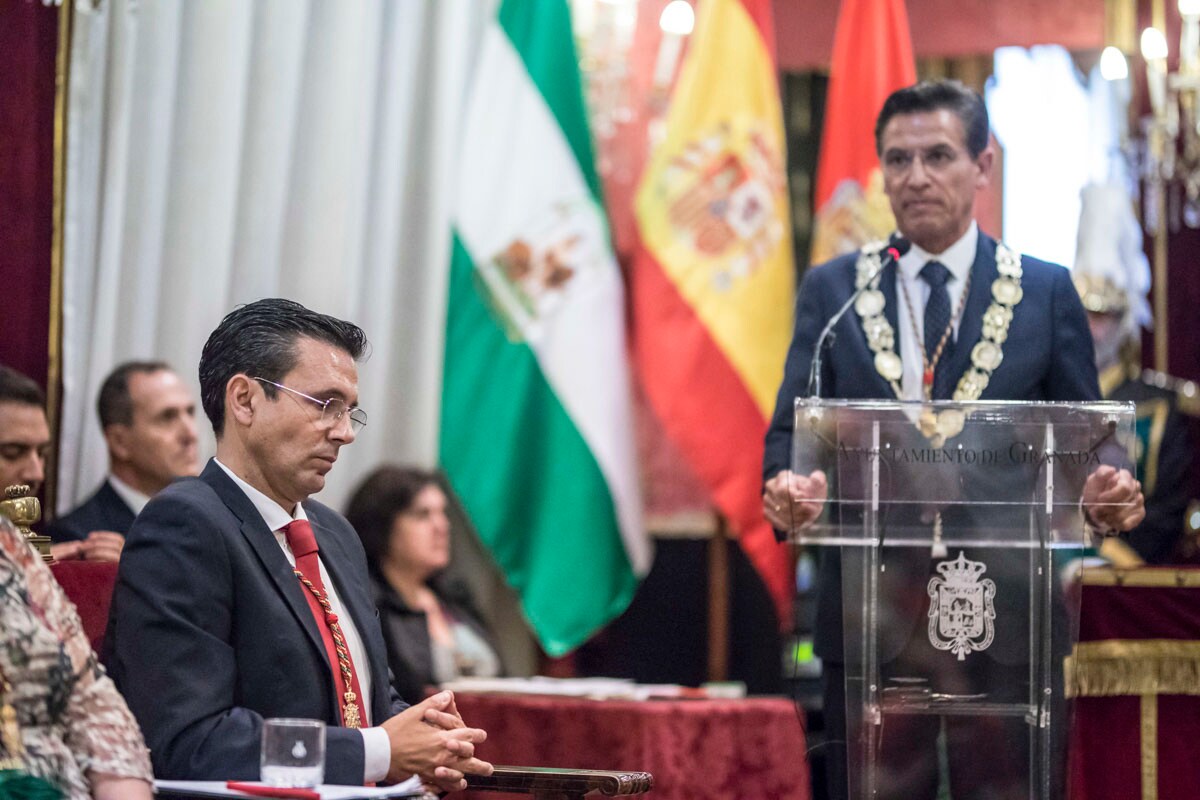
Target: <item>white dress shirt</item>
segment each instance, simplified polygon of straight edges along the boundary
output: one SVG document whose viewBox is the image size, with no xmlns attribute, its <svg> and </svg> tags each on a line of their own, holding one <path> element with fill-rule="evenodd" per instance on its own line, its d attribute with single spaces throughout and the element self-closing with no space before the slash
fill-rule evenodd
<svg viewBox="0 0 1200 800">
<path fill-rule="evenodd" d="M 320 562 L 320 576 L 333 612 L 337 617 L 357 675 L 362 694 L 366 723 L 370 724 L 370 703 L 372 679 L 370 667 L 361 637 L 351 616 L 345 612 L 336 588 L 318 554 Z M 290 564 L 295 567 L 295 557 L 288 545 L 283 528 L 294 520 L 308 519 L 301 503 L 297 504 L 292 514 L 288 514 L 279 504 L 242 479 L 214 457 L 215 462 L 247 496 L 272 532 Z M 364 782 L 378 782 L 386 776 L 390 765 L 391 747 L 387 733 L 381 728 L 363 727 L 361 731 L 364 741 Z"/>
<path fill-rule="evenodd" d="M 924 400 L 923 381 L 924 365 L 922 344 L 928 334 L 923 330 L 925 309 L 930 293 L 930 286 L 919 274 L 927 262 L 935 260 L 947 267 L 951 276 L 945 285 L 949 298 L 953 325 L 952 340 L 956 342 L 961 319 L 957 313 L 962 301 L 967 279 L 976 256 L 979 234 L 977 225 L 973 220 L 966 233 L 946 250 L 938 254 L 929 253 L 914 243 L 910 249 L 899 261 L 896 292 L 899 351 L 903 367 L 901 380 L 902 400 Z M 918 341 L 905 299 L 905 287 L 916 317 L 915 329 L 921 331 L 921 341 Z M 944 331 L 936 331 L 932 335 L 940 337 Z"/>
</svg>

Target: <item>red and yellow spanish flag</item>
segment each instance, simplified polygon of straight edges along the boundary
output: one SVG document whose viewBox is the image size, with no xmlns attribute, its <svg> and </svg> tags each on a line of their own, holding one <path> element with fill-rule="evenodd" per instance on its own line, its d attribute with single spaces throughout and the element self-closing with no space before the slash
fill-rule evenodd
<svg viewBox="0 0 1200 800">
<path fill-rule="evenodd" d="M 888 94 L 915 82 L 916 76 L 909 27 L 903 0 L 842 0 L 836 31 L 817 175 L 815 205 L 817 212 L 811 263 L 817 264 L 857 248 L 869 241 L 886 238 L 894 228 L 894 219 L 885 194 L 874 139 L 875 120 Z"/>
<path fill-rule="evenodd" d="M 762 444 L 792 329 L 794 276 L 785 173 L 785 145 L 774 55 L 770 0 L 704 0 L 667 114 L 665 138 L 651 156 L 634 199 L 639 242 L 632 261 L 631 282 L 634 359 L 644 389 L 659 419 L 705 485 L 775 600 L 783 621 L 789 619 L 789 562 L 787 549 L 777 544 L 761 509 Z"/>
</svg>

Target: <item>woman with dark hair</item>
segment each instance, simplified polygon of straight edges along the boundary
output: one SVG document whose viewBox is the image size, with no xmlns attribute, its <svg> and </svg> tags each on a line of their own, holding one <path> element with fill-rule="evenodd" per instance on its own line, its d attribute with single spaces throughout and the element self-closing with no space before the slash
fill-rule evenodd
<svg viewBox="0 0 1200 800">
<path fill-rule="evenodd" d="M 450 562 L 450 525 L 447 513 L 447 496 L 436 473 L 410 467 L 382 466 L 369 475 L 352 495 L 345 514 L 361 539 L 366 553 L 395 687 L 404 699 L 412 704 L 423 699 L 428 686 L 467 676 L 494 677 L 502 671 L 498 656 L 464 589 L 438 578 Z"/>
<path fill-rule="evenodd" d="M 151 762 L 140 731 L 126 704 L 98 662 L 84 634 L 79 617 L 44 562 L 4 516 L 0 514 L 0 798 L 87 800 L 151 800 Z"/>
</svg>

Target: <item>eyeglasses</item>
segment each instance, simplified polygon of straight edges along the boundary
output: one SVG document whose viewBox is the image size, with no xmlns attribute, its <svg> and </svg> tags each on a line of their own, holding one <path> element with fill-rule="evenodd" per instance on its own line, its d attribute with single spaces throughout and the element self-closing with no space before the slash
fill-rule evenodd
<svg viewBox="0 0 1200 800">
<path fill-rule="evenodd" d="M 918 160 L 925 171 L 941 171 L 958 161 L 966 153 L 944 144 L 940 144 L 922 152 L 893 148 L 883 152 L 883 171 L 894 176 L 909 172 Z"/>
<path fill-rule="evenodd" d="M 319 425 L 327 429 L 331 429 L 341 424 L 344 418 L 349 418 L 351 431 L 355 434 L 364 427 L 367 421 L 367 413 L 359 407 L 351 407 L 339 398 L 332 398 L 321 400 L 278 383 L 259 377 L 253 377 L 252 379 L 270 385 L 287 392 L 310 401 L 320 407 L 322 411 Z"/>
</svg>

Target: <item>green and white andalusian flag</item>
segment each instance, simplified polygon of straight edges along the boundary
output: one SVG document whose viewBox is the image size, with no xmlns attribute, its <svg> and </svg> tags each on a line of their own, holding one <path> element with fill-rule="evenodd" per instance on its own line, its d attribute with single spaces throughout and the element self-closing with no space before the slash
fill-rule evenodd
<svg viewBox="0 0 1200 800">
<path fill-rule="evenodd" d="M 597 177 L 566 0 L 504 0 L 486 30 L 463 121 L 455 195 L 439 448 L 441 462 L 485 543 L 520 596 L 525 614 L 549 655 L 565 654 L 625 609 L 649 565 L 650 552 L 641 521 L 624 332 L 623 285 L 611 246 Z"/>
</svg>

